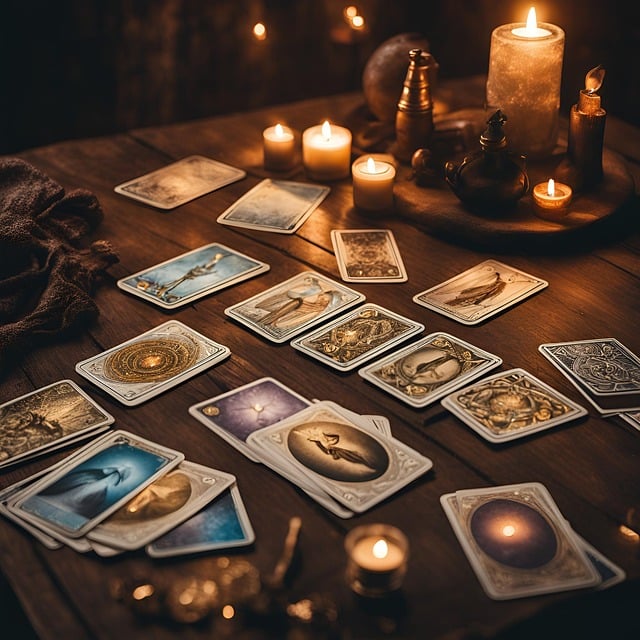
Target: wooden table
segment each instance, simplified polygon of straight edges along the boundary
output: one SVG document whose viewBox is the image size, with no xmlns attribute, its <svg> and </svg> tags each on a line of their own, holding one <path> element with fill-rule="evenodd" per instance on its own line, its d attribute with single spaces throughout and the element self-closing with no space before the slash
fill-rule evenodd
<svg viewBox="0 0 640 640">
<path fill-rule="evenodd" d="M 353 209 L 351 180 L 332 183 L 329 196 L 294 236 L 247 230 L 217 224 L 217 216 L 263 177 L 261 131 L 278 120 L 300 131 L 329 117 L 334 122 L 351 122 L 364 103 L 361 94 L 348 94 L 93 139 L 69 141 L 17 154 L 69 189 L 82 186 L 96 194 L 106 215 L 94 237 L 110 240 L 121 257 L 95 295 L 100 318 L 79 336 L 34 350 L 0 379 L 1 403 L 63 378 L 74 380 L 116 418 L 115 426 L 183 451 L 187 459 L 235 474 L 256 535 L 255 544 L 227 555 L 252 562 L 265 576 L 275 567 L 291 516 L 302 517 L 298 559 L 286 596 L 292 603 L 315 593 L 330 595 L 338 607 L 338 636 L 347 639 L 492 637 L 526 620 L 517 637 L 555 637 L 559 628 L 581 638 L 606 627 L 608 637 L 638 631 L 637 607 L 640 575 L 640 538 L 625 534 L 622 525 L 640 530 L 640 432 L 619 418 L 602 418 L 589 406 L 588 418 L 502 445 L 492 445 L 437 404 L 416 410 L 366 383 L 356 372 L 341 374 L 291 349 L 262 339 L 225 316 L 224 308 L 308 268 L 340 279 L 330 239 L 331 229 L 391 228 L 410 275 L 406 283 L 357 285 L 367 299 L 424 323 L 425 333 L 442 330 L 501 356 L 503 370 L 521 366 L 583 405 L 581 394 L 537 351 L 540 343 L 614 336 L 636 353 L 640 353 L 640 239 L 637 200 L 615 227 L 550 248 L 517 241 L 499 250 L 440 238 L 403 214 L 373 215 Z M 246 458 L 187 414 L 190 405 L 267 375 L 275 377 L 307 398 L 333 399 L 355 412 L 388 416 L 395 436 L 434 461 L 433 470 L 366 513 L 347 520 L 335 517 L 286 480 Z M 492 601 L 483 591 L 439 503 L 440 495 L 460 489 L 528 482 L 543 482 L 577 532 L 627 572 L 627 581 L 604 591 L 579 590 L 506 601 Z M 284 637 L 282 630 L 270 633 L 267 625 L 239 627 L 216 616 L 194 626 L 144 620 L 111 595 L 113 581 L 143 574 L 159 581 L 205 573 L 221 552 L 160 562 L 135 551 L 108 559 L 63 548 L 50 551 L 13 523 L 0 518 L 0 565 L 40 638 L 159 638 L 243 638 Z M 75 373 L 74 364 L 163 322 L 173 317 L 231 348 L 231 358 L 136 408 L 123 407 Z M 268 262 L 270 271 L 171 313 L 118 290 L 116 279 L 215 240 Z M 413 303 L 412 296 L 488 258 L 496 258 L 549 281 L 549 288 L 479 325 L 468 327 Z M 402 593 L 389 601 L 371 602 L 355 598 L 344 582 L 344 536 L 355 525 L 372 522 L 392 523 L 407 534 L 412 549 Z M 246 178 L 166 213 L 114 194 L 113 186 L 194 153 L 247 170 Z M 607 149 L 620 154 L 638 184 L 640 173 L 640 132 L 611 118 L 607 125 Z M 6 487 L 70 453 L 66 450 L 1 472 L 0 487 Z M 293 638 L 329 637 L 303 624 Z M 305 181 L 301 170 L 286 177 Z"/>
</svg>

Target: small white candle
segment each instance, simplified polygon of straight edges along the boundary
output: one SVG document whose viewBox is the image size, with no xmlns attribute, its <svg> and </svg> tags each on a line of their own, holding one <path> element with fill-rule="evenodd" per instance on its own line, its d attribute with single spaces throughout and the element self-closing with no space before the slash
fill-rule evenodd
<svg viewBox="0 0 640 640">
<path fill-rule="evenodd" d="M 505 132 L 508 144 L 514 150 L 533 158 L 540 158 L 549 155 L 556 146 L 558 136 L 561 81 L 565 36 L 564 31 L 556 25 L 537 22 L 535 10 L 532 6 L 526 23 L 513 23 L 500 26 L 493 30 L 491 38 L 489 67 L 486 88 L 486 103 L 492 108 L 499 108 L 507 117 Z"/>
<path fill-rule="evenodd" d="M 266 128 L 263 132 L 264 168 L 273 171 L 285 171 L 291 169 L 295 163 L 295 137 L 293 132 L 290 128 L 277 123 L 276 125 Z"/>
<path fill-rule="evenodd" d="M 325 121 L 322 125 L 313 126 L 303 131 L 302 146 L 303 163 L 309 179 L 322 181 L 327 180 L 338 180 L 348 177 L 350 172 L 352 135 L 349 129 Z"/>
<path fill-rule="evenodd" d="M 540 183 L 534 186 L 533 193 L 533 197 L 538 215 L 543 218 L 555 220 L 562 217 L 567 214 L 567 209 L 572 197 L 572 190 L 570 186 L 565 184 L 556 182 L 551 178 L 546 182 Z"/>
<path fill-rule="evenodd" d="M 384 596 L 400 588 L 406 572 L 409 549 L 408 541 L 405 535 L 398 529 L 389 525 L 379 524 L 359 526 L 349 532 L 345 538 L 345 548 L 348 556 L 347 569 L 347 580 L 351 588 L 357 593 L 364 596 L 377 597 Z"/>
<path fill-rule="evenodd" d="M 352 166 L 353 192 L 354 203 L 356 207 L 369 210 L 385 210 L 393 207 L 393 189 L 396 172 L 395 168 L 391 163 L 378 160 L 373 156 L 362 156 L 355 161 Z"/>
</svg>

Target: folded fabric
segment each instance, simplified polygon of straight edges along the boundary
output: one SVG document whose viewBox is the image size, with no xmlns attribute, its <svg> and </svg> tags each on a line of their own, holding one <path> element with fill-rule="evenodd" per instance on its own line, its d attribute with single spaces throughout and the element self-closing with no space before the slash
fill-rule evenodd
<svg viewBox="0 0 640 640">
<path fill-rule="evenodd" d="M 101 274 L 111 265 L 118 262 L 118 256 L 108 242 L 100 239 L 87 246 L 85 238 L 97 228 L 104 215 L 96 196 L 84 189 L 65 190 L 62 186 L 30 164 L 18 158 L 0 158 L 0 373 L 5 372 L 20 353 L 64 334 L 70 334 L 86 326 L 98 316 L 98 309 L 92 296 Z"/>
</svg>

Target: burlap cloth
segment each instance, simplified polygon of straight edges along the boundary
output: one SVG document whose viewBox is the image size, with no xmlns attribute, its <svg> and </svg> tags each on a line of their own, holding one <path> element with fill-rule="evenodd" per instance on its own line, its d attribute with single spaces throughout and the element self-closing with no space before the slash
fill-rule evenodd
<svg viewBox="0 0 640 640">
<path fill-rule="evenodd" d="M 71 335 L 84 328 L 98 316 L 98 309 L 92 296 L 104 270 L 119 260 L 109 242 L 99 240 L 89 244 L 86 239 L 100 224 L 104 215 L 96 196 L 84 189 L 74 189 L 69 191 L 27 162 L 16 158 L 0 158 L 0 374 L 5 373 L 27 351 L 63 336 Z"/>
</svg>

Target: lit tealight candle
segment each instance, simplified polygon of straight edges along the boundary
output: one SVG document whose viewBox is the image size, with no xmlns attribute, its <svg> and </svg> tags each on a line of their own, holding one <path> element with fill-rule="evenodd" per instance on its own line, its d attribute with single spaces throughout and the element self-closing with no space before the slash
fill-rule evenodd
<svg viewBox="0 0 640 640">
<path fill-rule="evenodd" d="M 537 22 L 535 8 L 531 7 L 526 23 L 513 23 L 500 26 L 494 29 L 491 36 L 489 67 L 486 88 L 486 99 L 489 106 L 500 109 L 507 117 L 505 132 L 509 146 L 513 149 L 530 157 L 545 157 L 554 150 L 558 139 L 561 80 L 565 35 L 563 30 L 555 25 Z"/>
<path fill-rule="evenodd" d="M 350 172 L 352 134 L 349 129 L 339 126 L 330 124 L 328 120 L 321 125 L 312 126 L 303 132 L 302 147 L 303 163 L 309 179 L 322 181 L 327 180 L 338 180 L 348 177 Z"/>
<path fill-rule="evenodd" d="M 295 137 L 293 131 L 279 123 L 271 127 L 266 128 L 263 132 L 264 167 L 268 170 L 275 171 L 285 171 L 291 169 L 295 163 Z"/>
<path fill-rule="evenodd" d="M 356 160 L 352 166 L 353 190 L 354 203 L 356 207 L 369 210 L 385 210 L 393 207 L 393 189 L 396 171 L 392 163 L 378 160 L 373 156 L 363 156 Z"/>
<path fill-rule="evenodd" d="M 533 196 L 536 207 L 536 212 L 540 217 L 555 220 L 563 217 L 567 214 L 567 209 L 572 197 L 572 191 L 571 187 L 565 184 L 556 182 L 551 178 L 545 183 L 540 183 L 535 186 L 533 190 Z"/>
<path fill-rule="evenodd" d="M 345 549 L 348 555 L 346 576 L 348 583 L 352 590 L 360 595 L 372 597 L 385 596 L 400 588 L 406 572 L 409 547 L 407 537 L 397 528 L 384 524 L 361 525 L 350 531 L 345 538 Z"/>
</svg>

